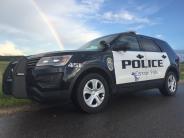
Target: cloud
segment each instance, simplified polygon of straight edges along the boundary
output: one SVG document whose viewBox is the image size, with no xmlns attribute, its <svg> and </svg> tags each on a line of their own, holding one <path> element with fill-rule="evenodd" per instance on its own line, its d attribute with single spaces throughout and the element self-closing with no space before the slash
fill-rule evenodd
<svg viewBox="0 0 184 138">
<path fill-rule="evenodd" d="M 155 25 L 156 25 L 160 22 L 160 18 L 157 16 L 158 17 L 153 16 L 158 13 L 161 8 L 162 7 L 158 4 L 160 3 L 152 2 L 147 2 L 143 3 L 139 1 L 131 0 L 122 3 L 118 2 L 116 3 L 118 3 L 115 9 L 113 8 L 110 9 L 112 10 L 107 10 L 102 13 L 100 13 L 99 17 L 99 21 L 101 21 L 104 23 L 109 24 L 126 25 L 126 28 L 130 28 L 136 30 L 138 30 Z"/>
<path fill-rule="evenodd" d="M 47 2 L 43 1 L 39 1 L 38 5 L 48 17 L 57 32 L 60 36 L 60 38 L 65 47 L 65 49 L 72 49 L 77 48 L 82 45 L 88 41 L 93 39 L 102 35 L 101 31 L 97 31 L 97 29 L 93 28 L 84 22 L 84 19 L 89 19 L 89 17 L 96 16 L 96 15 L 99 11 L 104 1 L 105 0 L 81 0 L 83 1 L 77 3 L 75 0 L 70 0 L 59 2 L 57 0 L 57 4 L 56 4 L 52 1 L 47 0 Z"/>
<path fill-rule="evenodd" d="M 130 24 L 149 24 L 150 22 L 150 20 L 149 19 L 145 17 L 141 17 L 137 16 L 136 15 L 131 13 L 128 11 L 115 12 L 110 12 L 112 11 L 108 12 L 107 12 L 102 15 L 102 19 L 106 22 L 115 23 Z"/>
<path fill-rule="evenodd" d="M 89 14 L 95 14 L 99 11 L 103 4 L 104 4 L 105 0 L 80 0 L 82 1 L 72 0 L 63 1 L 53 0 L 39 0 L 41 1 L 37 1 L 37 2 L 41 7 L 44 11 L 46 11 L 51 14 L 60 16 L 64 17 L 68 16 L 77 17 L 88 15 L 89 17 Z"/>
<path fill-rule="evenodd" d="M 165 37 L 161 34 L 156 34 L 155 37 L 159 39 L 163 39 Z"/>
<path fill-rule="evenodd" d="M 75 19 L 67 18 L 59 18 L 49 17 L 52 19 L 53 23 L 56 28 L 61 28 L 59 29 L 58 30 L 59 35 L 60 33 L 61 40 L 64 44 L 65 45 L 65 49 L 72 49 L 73 47 L 77 47 L 76 48 L 82 45 L 88 41 L 98 37 L 102 35 L 101 33 L 90 27 L 85 25 L 84 23 L 78 21 L 78 23 Z"/>
<path fill-rule="evenodd" d="M 38 12 L 34 5 L 31 1 L 18 0 L 16 1 L 7 0 L 0 2 L 0 19 L 1 17 L 0 26 L 0 32 L 6 40 L 8 40 L 16 42 L 17 46 L 22 49 L 26 49 L 25 46 L 32 50 L 27 50 L 26 54 L 33 54 L 38 51 L 42 51 L 43 52 L 47 51 L 60 50 L 60 49 L 55 40 L 55 36 L 51 34 L 54 34 L 50 30 L 48 25 L 43 19 Z M 75 0 L 60 1 L 56 0 L 39 0 L 41 1 L 36 1 L 38 6 L 43 12 L 56 32 L 64 45 L 64 49 L 73 49 L 77 48 L 82 45 L 86 42 L 101 35 L 101 33 L 94 28 L 84 23 L 82 19 L 88 18 L 90 15 L 94 15 L 100 8 L 104 0 L 83 0 L 79 2 Z M 52 45 L 53 46 L 48 46 L 48 43 Z"/>
<path fill-rule="evenodd" d="M 15 55 L 23 55 L 23 52 L 21 50 L 17 49 L 14 43 L 7 41 L 5 42 L 0 44 L 0 55 L 3 56 L 7 56 L 12 55 L 10 56 Z"/>
<path fill-rule="evenodd" d="M 111 28 L 105 28 L 107 24 L 108 25 L 113 23 L 114 24 L 124 25 L 125 28 L 132 28 L 138 30 L 150 25 L 154 22 L 150 16 L 160 10 L 155 6 L 137 4 L 134 0 L 129 6 L 124 1 L 120 9 L 115 6 L 111 7 L 112 8 L 107 7 L 109 0 L 59 0 L 35 0 L 36 4 L 48 19 L 49 25 L 51 24 L 54 31 L 56 31 L 57 37 L 61 41 L 64 46 L 64 49 L 75 49 L 82 45 L 86 42 L 90 40 L 103 35 L 102 29 L 106 32 L 112 31 Z M 55 37 L 49 28 L 48 23 L 45 22 L 38 12 L 39 12 L 35 7 L 32 0 L 27 1 L 23 0 L 18 0 L 14 1 L 10 0 L 0 1 L 0 32 L 1 36 L 0 40 L 2 41 L 8 40 L 16 43 L 16 48 L 23 49 L 25 54 L 34 54 L 38 52 L 41 52 L 57 50 L 61 50 L 57 44 Z M 98 24 L 102 25 L 104 28 L 99 28 Z"/>
</svg>

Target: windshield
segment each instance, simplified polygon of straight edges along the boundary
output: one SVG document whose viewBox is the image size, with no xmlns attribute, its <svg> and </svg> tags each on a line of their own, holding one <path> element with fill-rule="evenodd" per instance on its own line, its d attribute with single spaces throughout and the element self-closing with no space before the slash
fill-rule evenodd
<svg viewBox="0 0 184 138">
<path fill-rule="evenodd" d="M 95 51 L 99 51 L 104 49 L 104 46 L 99 44 L 101 43 L 99 42 L 104 41 L 108 44 L 110 44 L 118 35 L 119 34 L 115 34 L 113 35 L 106 36 L 99 38 L 95 39 L 87 43 L 78 49 L 80 50 Z"/>
</svg>

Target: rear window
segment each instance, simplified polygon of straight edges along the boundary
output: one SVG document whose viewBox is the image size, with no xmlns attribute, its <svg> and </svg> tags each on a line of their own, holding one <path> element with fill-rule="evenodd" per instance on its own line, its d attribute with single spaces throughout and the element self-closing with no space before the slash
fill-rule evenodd
<svg viewBox="0 0 184 138">
<path fill-rule="evenodd" d="M 161 52 L 161 49 L 154 43 L 155 42 L 150 39 L 142 38 L 142 48 L 144 51 L 153 52 Z"/>
</svg>

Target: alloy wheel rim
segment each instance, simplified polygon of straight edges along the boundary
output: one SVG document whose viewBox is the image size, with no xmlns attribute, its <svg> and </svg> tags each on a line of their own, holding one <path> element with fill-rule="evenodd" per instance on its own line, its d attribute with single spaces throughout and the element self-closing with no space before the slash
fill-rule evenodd
<svg viewBox="0 0 184 138">
<path fill-rule="evenodd" d="M 83 97 L 85 102 L 87 106 L 95 108 L 93 107 L 97 107 L 101 105 L 104 100 L 105 94 L 105 89 L 103 84 L 100 80 L 96 79 L 92 79 L 88 81 L 85 85 L 83 91 Z"/>
<path fill-rule="evenodd" d="M 168 79 L 168 87 L 170 91 L 170 92 L 174 93 L 176 91 L 177 83 L 176 85 L 176 80 L 174 75 L 170 75 Z"/>
</svg>

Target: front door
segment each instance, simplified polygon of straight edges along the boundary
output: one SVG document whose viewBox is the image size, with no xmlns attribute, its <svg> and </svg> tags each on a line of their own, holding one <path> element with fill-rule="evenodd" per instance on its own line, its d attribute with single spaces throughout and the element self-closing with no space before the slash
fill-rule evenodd
<svg viewBox="0 0 184 138">
<path fill-rule="evenodd" d="M 113 55 L 115 72 L 116 82 L 116 84 L 123 84 L 127 83 L 138 82 L 143 81 L 147 79 L 146 68 L 144 68 L 144 62 L 146 59 L 145 52 L 140 51 L 140 47 L 138 42 L 136 36 L 130 35 L 122 35 L 115 41 L 113 45 L 121 45 L 122 42 L 122 45 L 126 43 L 127 45 L 128 43 L 128 49 L 125 51 L 112 51 Z"/>
</svg>

